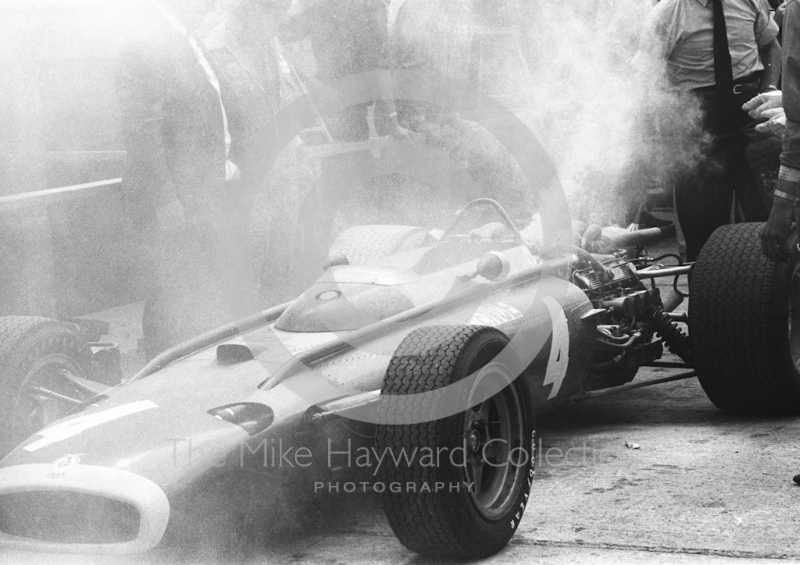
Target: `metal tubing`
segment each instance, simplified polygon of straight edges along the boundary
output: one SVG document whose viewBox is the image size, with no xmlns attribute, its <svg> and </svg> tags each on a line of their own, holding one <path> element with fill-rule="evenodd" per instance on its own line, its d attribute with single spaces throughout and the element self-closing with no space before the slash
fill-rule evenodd
<svg viewBox="0 0 800 565">
<path fill-rule="evenodd" d="M 640 279 L 653 279 L 663 277 L 672 277 L 690 274 L 693 268 L 693 264 L 689 265 L 686 265 L 674 267 L 670 267 L 659 269 L 652 267 L 637 271 L 637 274 Z"/>
<path fill-rule="evenodd" d="M 118 193 L 122 183 L 122 179 L 116 178 L 107 180 L 63 187 L 43 190 L 7 196 L 0 198 L 0 211 L 15 210 L 28 207 L 49 205 L 66 200 L 72 201 L 102 193 Z"/>
<path fill-rule="evenodd" d="M 671 230 L 664 228 L 648 228 L 614 236 L 610 238 L 613 245 L 617 247 L 632 247 L 657 243 L 663 239 Z"/>
<path fill-rule="evenodd" d="M 681 313 L 665 312 L 665 315 L 672 320 L 678 322 L 687 323 L 688 325 L 689 319 L 687 313 Z"/>
<path fill-rule="evenodd" d="M 640 338 L 642 334 L 638 331 L 633 334 L 630 337 L 626 342 L 622 343 L 614 343 L 598 339 L 596 343 L 615 349 L 621 349 L 626 350 L 632 348 Z"/>
<path fill-rule="evenodd" d="M 311 423 L 320 423 L 334 417 L 345 415 L 353 410 L 377 404 L 380 401 L 381 393 L 380 389 L 362 394 L 335 401 L 319 406 L 320 411 L 311 415 Z"/>
<path fill-rule="evenodd" d="M 82 404 L 82 401 L 68 396 L 63 395 L 54 391 L 37 386 L 31 386 L 27 387 L 27 391 L 28 390 L 51 399 L 68 402 L 75 405 L 79 405 Z"/>
<path fill-rule="evenodd" d="M 601 390 L 585 392 L 578 397 L 577 400 L 594 398 L 604 396 L 621 393 L 640 388 L 681 380 L 692 378 L 697 376 L 695 371 L 689 371 L 689 372 L 659 379 L 649 380 L 649 381 L 627 385 Z"/>
</svg>

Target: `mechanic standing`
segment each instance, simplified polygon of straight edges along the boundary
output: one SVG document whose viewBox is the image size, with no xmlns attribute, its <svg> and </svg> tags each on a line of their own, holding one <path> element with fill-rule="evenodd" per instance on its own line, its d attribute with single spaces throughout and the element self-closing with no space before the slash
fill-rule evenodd
<svg viewBox="0 0 800 565">
<path fill-rule="evenodd" d="M 355 79 L 361 88 L 372 90 L 372 101 L 335 100 L 332 106 L 343 105 L 343 109 L 332 116 L 323 113 L 322 118 L 332 141 L 354 143 L 367 141 L 370 135 L 369 108 L 374 107 L 374 125 L 378 134 L 408 139 L 410 133 L 400 126 L 392 95 L 390 69 L 388 0 L 293 0 L 281 36 L 286 43 L 309 38 L 317 67 L 316 79 L 332 89 L 328 91 L 334 99 L 342 95 L 337 89 L 343 79 Z M 351 150 L 324 159 L 319 177 L 301 208 L 296 243 L 299 282 L 305 287 L 317 279 L 328 254 L 332 227 L 336 213 L 357 187 L 367 182 L 372 176 L 373 163 L 371 154 L 364 150 Z"/>
<path fill-rule="evenodd" d="M 208 0 L 162 0 L 155 4 L 147 22 L 133 30 L 132 40 L 121 50 L 117 60 L 116 89 L 122 116 L 127 158 L 123 181 L 123 193 L 143 257 L 135 275 L 141 296 L 145 297 L 142 345 L 148 358 L 173 345 L 231 320 L 231 315 L 223 297 L 221 277 L 222 256 L 218 251 L 222 230 L 223 206 L 236 210 L 244 194 L 250 193 L 260 180 L 242 172 L 231 156 L 238 151 L 240 161 L 246 141 L 241 134 L 233 144 L 232 125 L 249 120 L 230 121 L 223 101 L 239 84 L 222 82 L 231 75 L 216 72 L 195 31 L 214 3 Z M 170 203 L 176 198 L 180 205 L 178 214 Z M 261 100 L 261 106 L 271 113 L 273 109 Z"/>
<path fill-rule="evenodd" d="M 785 3 L 781 27 L 783 50 L 783 64 L 782 91 L 762 94 L 745 104 L 744 108 L 756 119 L 767 120 L 758 126 L 759 130 L 771 133 L 782 138 L 781 166 L 775 190 L 772 209 L 768 220 L 761 234 L 763 252 L 770 260 L 781 263 L 789 262 L 794 254 L 796 258 L 800 252 L 796 242 L 793 250 L 788 246 L 793 221 L 800 237 L 800 5 L 797 0 L 790 0 Z M 795 484 L 800 484 L 800 473 L 793 477 Z"/>
<path fill-rule="evenodd" d="M 222 236 L 227 238 L 227 247 L 247 247 L 244 254 L 225 254 L 224 262 L 236 257 L 246 261 L 239 265 L 222 265 L 227 271 L 233 269 L 248 275 L 241 281 L 244 292 L 253 291 L 258 277 L 262 293 L 274 283 L 277 260 L 268 256 L 285 238 L 276 232 L 277 200 L 284 195 L 273 192 L 263 198 L 270 203 L 265 206 L 255 206 L 256 197 L 267 190 L 266 174 L 272 169 L 274 153 L 279 147 L 278 134 L 273 118 L 282 108 L 282 77 L 276 44 L 280 21 L 288 5 L 286 0 L 223 0 L 222 22 L 201 38 L 211 66 L 219 78 L 222 100 L 231 136 L 230 159 L 240 168 L 240 178 L 226 181 L 222 216 L 228 220 L 222 227 Z M 258 276 L 249 270 L 256 266 Z M 263 307 L 275 305 L 268 303 Z"/>
<path fill-rule="evenodd" d="M 763 97 L 747 107 L 757 116 L 772 117 L 767 123 L 785 121 L 782 138 L 781 166 L 774 196 L 772 210 L 761 236 L 763 250 L 767 257 L 776 262 L 787 262 L 790 258 L 790 252 L 798 253 L 798 249 L 790 250 L 787 244 L 793 219 L 797 223 L 796 229 L 800 230 L 800 171 L 800 5 L 797 0 L 789 0 L 786 5 L 782 28 L 783 42 L 783 63 L 782 96 Z M 785 116 L 764 114 L 760 107 L 752 108 L 760 103 L 765 103 L 764 110 L 778 109 L 782 103 Z M 775 104 L 769 104 L 770 97 Z"/>
<path fill-rule="evenodd" d="M 762 91 L 776 90 L 780 75 L 780 46 L 777 41 L 778 28 L 771 16 L 767 0 L 661 0 L 652 10 L 646 19 L 634 65 L 642 71 L 652 61 L 666 62 L 669 84 L 681 93 L 694 95 L 699 99 L 703 114 L 703 129 L 713 137 L 711 143 L 695 170 L 683 172 L 675 184 L 676 212 L 686 240 L 688 261 L 694 261 L 705 243 L 715 230 L 729 221 L 734 191 L 742 208 L 746 221 L 763 221 L 768 215 L 768 196 L 759 190 L 745 156 L 748 139 L 745 130 L 754 123 L 741 106 Z"/>
</svg>

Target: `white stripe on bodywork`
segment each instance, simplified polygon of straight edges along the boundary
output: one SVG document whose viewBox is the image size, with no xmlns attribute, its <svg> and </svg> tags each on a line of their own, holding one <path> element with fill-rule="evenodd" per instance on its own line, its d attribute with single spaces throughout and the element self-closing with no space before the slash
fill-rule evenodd
<svg viewBox="0 0 800 565">
<path fill-rule="evenodd" d="M 39 431 L 36 435 L 43 436 L 38 440 L 23 447 L 26 451 L 32 452 L 52 444 L 77 435 L 86 430 L 91 428 L 129 415 L 158 407 L 155 403 L 149 400 L 144 400 L 125 404 L 106 410 L 92 414 L 84 415 L 65 421 L 56 424 Z"/>
<path fill-rule="evenodd" d="M 481 305 L 472 317 L 468 323 L 472 325 L 482 325 L 494 327 L 522 318 L 523 314 L 518 310 L 512 306 L 499 302 L 498 303 Z"/>
<path fill-rule="evenodd" d="M 547 296 L 541 300 L 549 310 L 552 326 L 552 343 L 543 385 L 553 384 L 552 388 L 547 399 L 553 399 L 558 393 L 562 385 L 567 372 L 569 356 L 569 333 L 568 322 L 562 307 L 554 298 Z"/>
</svg>

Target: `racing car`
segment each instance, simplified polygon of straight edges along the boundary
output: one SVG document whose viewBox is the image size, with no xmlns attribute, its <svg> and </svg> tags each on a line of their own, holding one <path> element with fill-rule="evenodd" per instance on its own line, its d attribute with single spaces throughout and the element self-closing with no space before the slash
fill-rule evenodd
<svg viewBox="0 0 800 565">
<path fill-rule="evenodd" d="M 0 462 L 0 547 L 53 552 L 135 553 L 162 547 L 232 546 L 279 526 L 291 510 L 338 485 L 363 483 L 382 496 L 387 520 L 401 543 L 413 552 L 432 557 L 479 558 L 498 552 L 511 540 L 530 501 L 536 462 L 535 415 L 569 402 L 697 375 L 711 402 L 727 412 L 772 414 L 800 412 L 800 262 L 772 264 L 759 253 L 757 224 L 726 225 L 714 234 L 695 264 L 682 264 L 678 257 L 649 257 L 644 249 L 663 235 L 659 229 L 619 233 L 589 228 L 578 245 L 544 248 L 525 239 L 504 209 L 494 201 L 480 198 L 461 209 L 448 229 L 436 233 L 415 226 L 356 226 L 339 235 L 320 278 L 297 299 L 200 336 L 163 353 L 122 384 L 97 392 L 65 366 L 32 384 L 18 375 L 6 410 L 39 397 L 71 407 L 71 413 L 31 435 Z M 632 382 L 641 366 L 674 368 L 678 374 L 639 383 Z M 689 314 L 673 313 L 682 299 L 678 278 L 691 276 Z"/>
</svg>

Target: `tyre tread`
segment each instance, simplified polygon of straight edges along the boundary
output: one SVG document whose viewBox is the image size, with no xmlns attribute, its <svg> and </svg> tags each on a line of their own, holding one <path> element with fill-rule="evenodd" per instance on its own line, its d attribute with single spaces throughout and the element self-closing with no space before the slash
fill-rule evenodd
<svg viewBox="0 0 800 565">
<path fill-rule="evenodd" d="M 778 289 L 783 269 L 765 257 L 761 251 L 759 235 L 763 224 L 747 223 L 724 226 L 715 232 L 704 247 L 693 270 L 689 308 L 692 341 L 696 366 L 700 382 L 710 400 L 722 410 L 734 413 L 780 414 L 800 411 L 800 390 L 797 385 L 797 374 L 785 362 L 784 348 L 788 342 L 778 331 L 780 317 L 785 314 L 786 305 L 780 303 Z"/>
<path fill-rule="evenodd" d="M 415 422 L 421 417 L 429 420 L 423 423 L 378 426 L 376 439 L 378 447 L 410 451 L 417 448 L 447 445 L 448 419 L 431 421 L 431 415 L 438 412 L 442 397 L 418 394 L 442 388 L 452 383 L 454 375 L 458 374 L 459 354 L 471 340 L 491 329 L 483 327 L 430 326 L 418 329 L 405 338 L 396 351 L 387 370 L 381 395 L 412 395 L 407 403 L 392 402 L 381 406 L 393 406 L 393 412 L 385 415 L 395 419 L 410 414 Z M 408 493 L 393 495 L 386 492 L 383 497 L 386 514 L 392 529 L 403 544 L 413 551 L 429 557 L 444 558 L 475 558 L 494 554 L 504 546 L 507 540 L 501 543 L 469 536 L 462 517 L 456 513 L 446 497 L 426 493 Z M 414 465 L 411 480 L 419 484 L 450 480 L 446 471 L 436 466 L 425 467 Z M 407 470 L 385 463 L 381 469 L 381 478 L 386 484 L 409 481 Z"/>
</svg>

